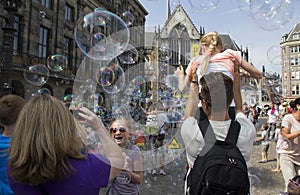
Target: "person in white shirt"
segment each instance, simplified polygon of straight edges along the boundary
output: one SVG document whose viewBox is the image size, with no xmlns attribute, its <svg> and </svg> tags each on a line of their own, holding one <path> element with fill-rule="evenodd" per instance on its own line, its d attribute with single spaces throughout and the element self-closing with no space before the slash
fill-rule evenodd
<svg viewBox="0 0 300 195">
<path fill-rule="evenodd" d="M 195 102 L 197 104 L 200 98 L 204 111 L 211 125 L 217 140 L 221 140 L 224 141 L 227 135 L 231 121 L 228 112 L 230 104 L 235 95 L 236 111 L 236 120 L 240 123 L 241 127 L 237 142 L 237 146 L 248 164 L 252 153 L 252 148 L 253 142 L 256 136 L 256 131 L 254 126 L 250 120 L 242 113 L 242 101 L 240 89 L 240 79 L 238 67 L 235 65 L 235 83 L 234 88 L 232 79 L 224 74 L 219 72 L 213 72 L 203 76 L 200 81 L 202 88 L 199 94 L 198 85 L 191 83 L 191 89 L 190 98 L 187 104 L 186 112 L 189 109 L 195 109 Z M 192 117 L 188 117 L 182 124 L 181 132 L 181 137 L 186 150 L 186 155 L 189 168 L 187 175 L 193 166 L 195 160 L 205 144 L 204 139 L 200 130 L 196 119 Z"/>
<path fill-rule="evenodd" d="M 276 125 L 277 120 L 278 122 L 279 117 L 279 113 L 277 108 L 276 108 L 274 103 L 270 103 L 272 104 L 270 105 L 271 109 L 268 110 L 267 114 L 268 128 L 267 133 L 268 131 L 269 138 L 271 141 L 274 140 Z"/>
<path fill-rule="evenodd" d="M 151 117 L 152 122 L 148 122 L 147 120 L 146 127 L 146 131 L 149 136 L 149 140 L 152 151 L 154 152 L 152 160 L 152 174 L 153 176 L 157 175 L 156 169 L 158 168 L 160 169 L 159 174 L 165 176 L 166 174 L 165 169 L 164 171 L 165 159 L 164 141 L 168 130 L 168 126 L 169 122 L 168 117 L 164 110 L 164 108 L 162 102 L 158 101 L 158 102 L 154 103 L 152 108 L 149 108 L 150 112 L 148 112 L 148 118 Z M 157 160 L 159 157 L 159 164 L 157 164 Z"/>
</svg>

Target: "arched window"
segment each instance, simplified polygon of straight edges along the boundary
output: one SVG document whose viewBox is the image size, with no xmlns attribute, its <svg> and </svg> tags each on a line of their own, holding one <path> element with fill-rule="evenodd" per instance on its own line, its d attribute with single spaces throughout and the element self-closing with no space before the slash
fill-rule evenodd
<svg viewBox="0 0 300 195">
<path fill-rule="evenodd" d="M 187 65 L 190 59 L 189 60 L 190 52 L 190 42 L 188 33 L 186 28 L 184 28 L 180 36 L 180 45 L 181 50 L 180 55 L 181 53 L 180 63 L 183 65 Z"/>
<path fill-rule="evenodd" d="M 188 64 L 189 60 L 189 56 L 191 48 L 190 44 L 190 40 L 188 32 L 186 27 L 180 24 L 177 24 L 171 31 L 169 35 L 169 46 L 172 51 L 172 56 L 170 61 L 169 62 L 170 64 L 175 65 L 181 64 L 184 65 Z"/>
<path fill-rule="evenodd" d="M 177 29 L 175 27 L 170 33 L 169 38 L 170 36 L 169 41 L 169 48 L 171 49 L 172 53 L 171 59 L 170 59 L 169 63 L 172 64 L 178 64 L 178 54 L 179 50 L 178 37 Z"/>
</svg>

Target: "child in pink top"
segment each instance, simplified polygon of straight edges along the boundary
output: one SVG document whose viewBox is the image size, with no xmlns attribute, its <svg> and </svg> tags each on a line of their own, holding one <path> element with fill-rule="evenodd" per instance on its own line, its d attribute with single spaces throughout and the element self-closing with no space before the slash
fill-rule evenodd
<svg viewBox="0 0 300 195">
<path fill-rule="evenodd" d="M 233 79 L 234 69 L 234 61 L 237 61 L 239 65 L 240 64 L 242 63 L 241 52 L 239 51 L 235 51 L 230 49 L 226 49 L 225 51 L 215 54 L 217 55 L 212 56 L 209 62 L 211 64 L 217 64 L 225 69 L 231 73 L 232 74 L 227 74 L 229 77 Z M 201 55 L 194 58 L 193 59 L 188 66 L 186 70 L 186 74 L 190 77 L 192 78 L 192 71 L 196 69 L 197 69 L 204 59 L 205 56 Z M 199 77 L 201 78 L 203 76 L 199 76 L 198 74 L 198 79 Z"/>
<path fill-rule="evenodd" d="M 221 72 L 233 79 L 234 71 L 234 67 L 235 63 L 236 63 L 246 70 L 254 78 L 262 79 L 262 72 L 257 69 L 241 57 L 241 52 L 228 49 L 222 52 L 223 48 L 222 42 L 220 37 L 217 32 L 209 32 L 202 37 L 200 41 L 201 51 L 202 55 L 200 55 L 192 59 L 187 68 L 186 71 L 187 74 L 184 80 L 184 71 L 182 66 L 179 66 L 175 72 L 175 74 L 179 79 L 179 90 L 181 91 L 188 85 L 192 82 L 195 83 L 199 83 L 200 78 L 205 74 L 212 72 Z M 235 104 L 233 102 L 230 108 L 231 112 L 233 112 L 230 118 L 234 117 L 235 112 L 233 108 Z M 201 90 L 201 86 L 199 86 L 199 93 Z M 201 108 L 201 104 L 197 106 Z"/>
<path fill-rule="evenodd" d="M 187 68 L 186 71 L 187 76 L 184 82 L 180 82 L 180 90 L 182 91 L 186 85 L 189 85 L 192 80 L 192 74 L 197 73 L 198 80 L 205 74 L 212 72 L 222 72 L 227 75 L 233 79 L 234 63 L 237 63 L 248 72 L 254 78 L 258 78 L 258 79 L 262 78 L 262 72 L 257 69 L 241 57 L 241 52 L 228 49 L 222 52 L 223 48 L 222 42 L 220 37 L 217 32 L 209 32 L 202 37 L 200 41 L 202 55 L 200 55 L 192 59 Z M 175 74 L 180 78 L 178 79 L 182 81 L 184 77 L 183 67 L 179 66 L 175 72 Z M 198 82 L 197 80 L 193 82 Z"/>
</svg>

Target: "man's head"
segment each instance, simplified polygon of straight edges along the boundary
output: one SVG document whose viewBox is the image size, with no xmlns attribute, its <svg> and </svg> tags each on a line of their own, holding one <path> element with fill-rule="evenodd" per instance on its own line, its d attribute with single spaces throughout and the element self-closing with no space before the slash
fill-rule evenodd
<svg viewBox="0 0 300 195">
<path fill-rule="evenodd" d="M 202 102 L 203 109 L 208 106 L 211 112 L 211 113 L 216 112 L 224 112 L 227 110 L 233 99 L 233 82 L 231 78 L 224 74 L 220 72 L 211 72 L 211 73 L 204 75 L 200 80 L 201 87 L 201 91 L 199 95 L 200 99 Z"/>
<path fill-rule="evenodd" d="M 0 121 L 3 125 L 7 126 L 15 124 L 19 114 L 25 104 L 25 102 L 24 98 L 21 97 L 16 95 L 5 95 L 7 96 L 3 96 L 0 100 Z"/>
</svg>

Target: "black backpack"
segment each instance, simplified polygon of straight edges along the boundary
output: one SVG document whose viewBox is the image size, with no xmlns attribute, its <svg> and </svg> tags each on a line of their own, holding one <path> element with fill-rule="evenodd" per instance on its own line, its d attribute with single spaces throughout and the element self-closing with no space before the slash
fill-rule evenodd
<svg viewBox="0 0 300 195">
<path fill-rule="evenodd" d="M 216 139 L 209 121 L 207 119 L 199 122 L 200 129 L 205 141 L 205 145 L 196 159 L 193 167 L 187 179 L 187 184 L 190 195 L 212 195 L 210 194 L 219 195 L 246 195 L 250 194 L 250 182 L 249 182 L 247 166 L 244 158 L 236 145 L 240 130 L 240 125 L 237 121 L 233 120 L 232 121 L 225 141 L 220 141 Z"/>
</svg>

